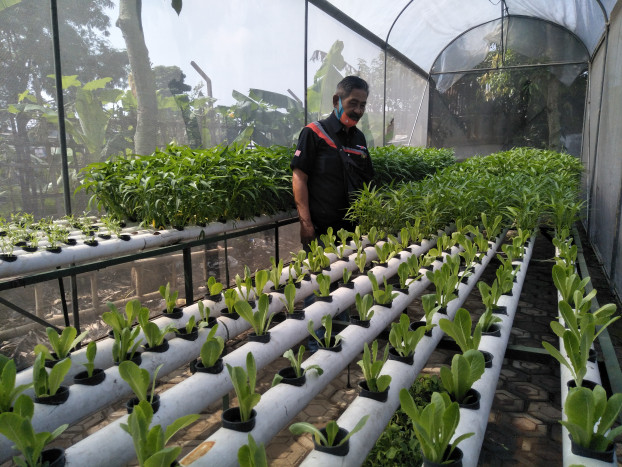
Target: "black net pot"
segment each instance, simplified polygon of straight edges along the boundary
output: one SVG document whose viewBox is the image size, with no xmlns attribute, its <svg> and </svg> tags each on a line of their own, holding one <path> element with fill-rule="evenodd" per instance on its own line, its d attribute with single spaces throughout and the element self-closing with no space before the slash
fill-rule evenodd
<svg viewBox="0 0 622 467">
<path fill-rule="evenodd" d="M 212 301 L 216 303 L 221 301 L 223 297 L 223 296 L 220 292 L 219 294 L 213 294 L 215 295 L 206 294 L 204 298 Z"/>
<path fill-rule="evenodd" d="M 368 386 L 367 381 L 359 381 L 358 385 L 360 389 L 360 396 L 363 397 L 375 400 L 379 402 L 386 402 L 388 398 L 388 394 L 390 387 L 387 387 L 384 391 L 380 392 L 374 391 L 369 390 Z"/>
<path fill-rule="evenodd" d="M 400 362 L 408 365 L 412 365 L 414 361 L 414 353 L 409 355 L 403 356 L 400 355 L 393 347 L 389 347 L 388 358 L 391 360 Z"/>
<path fill-rule="evenodd" d="M 330 346 L 328 347 L 324 347 L 320 346 L 318 350 L 324 350 L 332 352 L 340 352 L 342 349 L 342 345 L 341 340 L 337 343 L 335 345 L 335 337 L 333 336 L 330 341 Z"/>
<path fill-rule="evenodd" d="M 195 326 L 191 331 L 190 333 L 187 332 L 185 328 L 180 328 L 176 329 L 175 334 L 176 337 L 180 338 L 185 340 L 192 341 L 196 340 L 198 337 L 198 333 L 199 329 Z"/>
<path fill-rule="evenodd" d="M 209 367 L 205 367 L 201 361 L 196 359 L 190 363 L 190 369 L 193 374 L 197 372 L 202 373 L 214 374 L 218 374 L 222 372 L 224 368 L 224 366 L 222 358 L 219 358 L 215 363 L 215 364 Z"/>
<path fill-rule="evenodd" d="M 133 357 L 128 353 L 126 356 L 125 360 L 134 362 L 136 365 L 140 365 L 142 361 L 141 353 L 136 351 Z M 117 367 L 120 363 L 119 361 L 115 361 L 114 363 Z"/>
<path fill-rule="evenodd" d="M 327 295 L 329 296 L 317 296 L 315 297 L 315 301 L 327 302 L 328 303 L 332 302 L 333 298 L 331 295 Z"/>
<path fill-rule="evenodd" d="M 614 460 L 614 456 L 615 444 L 612 443 L 607 450 L 603 451 L 597 451 L 588 447 L 582 446 L 574 442 L 572 437 L 569 433 L 569 437 L 571 441 L 571 452 L 576 455 L 595 460 L 605 462 L 609 464 L 613 465 Z M 587 461 L 583 464 L 589 465 L 591 461 Z"/>
<path fill-rule="evenodd" d="M 472 388 L 467 391 L 464 399 L 462 403 L 459 403 L 460 408 L 472 410 L 478 410 L 480 407 L 480 402 L 481 394 L 475 389 Z"/>
<path fill-rule="evenodd" d="M 127 401 L 126 406 L 127 413 L 130 414 L 133 412 L 134 406 L 138 405 L 140 401 L 139 401 L 138 397 L 133 397 Z M 154 415 L 159 410 L 160 404 L 160 395 L 154 395 L 151 403 L 150 404 L 153 410 Z M 151 397 L 150 393 L 147 396 L 147 401 L 149 401 Z"/>
<path fill-rule="evenodd" d="M 42 451 L 40 458 L 41 465 L 46 465 L 49 467 L 63 467 L 66 462 L 65 453 L 64 449 L 60 448 L 50 448 Z"/>
<path fill-rule="evenodd" d="M 501 330 L 498 324 L 493 324 L 489 326 L 488 331 L 482 331 L 482 336 L 486 336 L 499 337 L 501 336 Z"/>
<path fill-rule="evenodd" d="M 270 332 L 268 331 L 263 334 L 259 335 L 258 335 L 254 332 L 249 333 L 247 337 L 248 337 L 248 340 L 252 342 L 267 343 L 270 341 Z"/>
<path fill-rule="evenodd" d="M 480 350 L 480 352 L 484 357 L 485 364 L 485 368 L 491 368 L 494 357 L 491 353 L 486 351 Z"/>
<path fill-rule="evenodd" d="M 306 375 L 303 373 L 301 377 L 296 376 L 295 368 L 291 367 L 287 367 L 278 371 L 278 375 L 282 377 L 281 382 L 287 384 L 300 387 L 305 384 L 306 380 Z"/>
<path fill-rule="evenodd" d="M 412 332 L 419 328 L 427 326 L 427 322 L 423 321 L 415 321 L 410 324 L 409 328 Z M 431 337 L 432 335 L 432 329 L 425 331 L 424 336 Z"/>
<path fill-rule="evenodd" d="M 146 344 L 142 346 L 145 352 L 149 352 L 162 353 L 166 352 L 169 348 L 169 344 L 167 339 L 164 339 L 161 344 L 157 345 L 158 346 L 151 347 L 147 344 Z"/>
<path fill-rule="evenodd" d="M 462 463 L 463 453 L 460 449 L 456 447 L 448 458 L 445 454 L 444 458 L 447 460 L 444 462 L 434 462 L 424 457 L 423 460 L 423 466 L 426 467 L 462 467 Z"/>
<path fill-rule="evenodd" d="M 370 324 L 370 320 L 361 320 L 358 315 L 350 315 L 350 324 L 366 328 L 369 328 Z"/>
<path fill-rule="evenodd" d="M 51 369 L 52 368 L 58 363 L 64 359 L 58 359 L 58 357 L 56 353 L 55 352 L 51 352 L 51 354 L 53 358 L 53 360 L 44 360 L 44 366 Z M 65 358 L 70 358 L 70 353 L 69 355 Z"/>
<path fill-rule="evenodd" d="M 105 380 L 106 374 L 104 370 L 100 368 L 94 368 L 93 373 L 89 378 L 88 371 L 83 371 L 75 375 L 73 379 L 74 384 L 77 384 L 90 386 L 94 386 L 99 384 Z"/>
<path fill-rule="evenodd" d="M 66 386 L 60 386 L 56 393 L 50 396 L 35 396 L 34 401 L 41 404 L 48 405 L 60 405 L 67 401 L 69 394 L 69 388 Z"/>
<path fill-rule="evenodd" d="M 349 440 L 339 446 L 339 442 L 343 439 L 348 435 L 348 431 L 340 427 L 334 441 L 335 445 L 331 446 L 324 446 L 315 442 L 315 436 L 314 439 L 314 446 L 315 450 L 329 454 L 337 456 L 346 456 L 349 451 Z M 325 427 L 319 431 L 326 437 L 326 432 Z"/>
<path fill-rule="evenodd" d="M 507 306 L 501 305 L 497 305 L 492 311 L 493 314 L 498 314 L 507 315 Z"/>
<path fill-rule="evenodd" d="M 286 319 L 304 320 L 305 314 L 305 310 L 303 309 L 296 309 L 291 313 L 286 313 Z"/>
<path fill-rule="evenodd" d="M 183 311 L 181 308 L 175 307 L 170 313 L 165 310 L 163 310 L 162 315 L 171 319 L 179 319 L 183 317 Z"/>
<path fill-rule="evenodd" d="M 241 420 L 240 412 L 239 407 L 234 407 L 223 411 L 222 414 L 222 424 L 223 428 L 227 428 L 235 431 L 244 432 L 249 432 L 254 428 L 256 419 L 257 412 L 253 409 L 248 420 L 244 421 Z"/>
</svg>

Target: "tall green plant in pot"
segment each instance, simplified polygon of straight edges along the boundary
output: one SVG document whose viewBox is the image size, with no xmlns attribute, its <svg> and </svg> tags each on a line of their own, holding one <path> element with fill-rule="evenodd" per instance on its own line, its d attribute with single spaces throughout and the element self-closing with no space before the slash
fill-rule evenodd
<svg viewBox="0 0 622 467">
<path fill-rule="evenodd" d="M 38 352 L 33 365 L 33 387 L 36 401 L 42 403 L 56 405 L 65 402 L 69 394 L 69 388 L 61 385 L 64 379 L 71 367 L 71 360 L 67 358 L 58 362 L 50 371 L 48 375 L 44 363 L 44 355 Z"/>
<path fill-rule="evenodd" d="M 259 297 L 258 304 L 258 308 L 256 312 L 254 312 L 248 302 L 240 300 L 236 302 L 235 309 L 240 316 L 251 325 L 254 331 L 254 336 L 249 334 L 249 339 L 262 342 L 269 342 L 269 332 L 267 331 L 274 315 L 269 313 L 269 300 L 267 294 L 263 294 Z"/>
<path fill-rule="evenodd" d="M 59 334 L 53 327 L 46 327 L 46 333 L 53 351 L 52 354 L 44 344 L 37 344 L 35 347 L 35 353 L 42 353 L 46 361 L 50 361 L 55 363 L 65 358 L 70 357 L 70 352 L 88 335 L 88 331 L 85 331 L 78 336 L 77 335 L 77 330 L 72 326 L 68 326 Z"/>
<path fill-rule="evenodd" d="M 415 330 L 411 330 L 409 318 L 406 314 L 401 314 L 399 323 L 392 323 L 389 335 L 389 341 L 392 347 L 389 350 L 389 358 L 403 362 L 403 363 L 412 364 L 416 346 L 423 337 L 425 332 L 425 327 L 421 327 Z"/>
<path fill-rule="evenodd" d="M 153 413 L 157 412 L 159 405 L 159 396 L 155 394 L 155 387 L 158 374 L 163 364 L 160 364 L 155 370 L 152 378 L 148 370 L 141 368 L 133 362 L 129 361 L 124 361 L 119 366 L 119 373 L 123 380 L 127 382 L 135 394 L 135 398 L 130 399 L 126 406 L 129 414 L 140 401 L 147 401 L 153 408 Z"/>
<path fill-rule="evenodd" d="M 261 395 L 255 391 L 257 371 L 255 361 L 253 355 L 249 352 L 246 358 L 246 368 L 236 366 L 226 365 L 237 397 L 239 406 L 225 410 L 222 415 L 223 427 L 246 432 L 252 430 L 255 424 L 255 419 L 256 413 L 253 408 L 260 402 Z"/>
<path fill-rule="evenodd" d="M 452 359 L 451 368 L 441 367 L 440 375 L 444 389 L 449 393 L 453 400 L 462 405 L 467 405 L 471 408 L 475 409 L 479 408 L 479 394 L 472 389 L 472 385 L 481 377 L 485 370 L 485 364 L 483 355 L 478 350 L 469 350 L 462 355 L 457 353 Z"/>
<path fill-rule="evenodd" d="M 19 395 L 28 388 L 32 387 L 33 383 L 15 386 L 17 370 L 14 360 L 0 354 L 0 413 L 9 412 Z"/>
<path fill-rule="evenodd" d="M 386 346 L 382 356 L 378 359 L 378 340 L 373 340 L 371 351 L 366 342 L 364 345 L 363 359 L 356 362 L 362 368 L 365 381 L 358 383 L 362 390 L 361 395 L 367 397 L 371 397 L 382 402 L 386 401 L 388 395 L 388 391 L 391 380 L 391 375 L 379 375 L 383 367 L 388 358 L 388 346 Z M 369 395 L 368 392 L 381 394 L 383 396 Z"/>
</svg>

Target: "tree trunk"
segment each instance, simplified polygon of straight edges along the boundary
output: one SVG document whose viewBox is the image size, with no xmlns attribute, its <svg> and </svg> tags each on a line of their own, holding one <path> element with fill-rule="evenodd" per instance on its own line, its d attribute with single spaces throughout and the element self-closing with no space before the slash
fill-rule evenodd
<svg viewBox="0 0 622 467">
<path fill-rule="evenodd" d="M 547 114 L 548 120 L 549 140 L 548 148 L 557 151 L 561 150 L 561 127 L 560 120 L 559 97 L 559 82 L 553 74 L 550 74 L 548 79 L 547 100 Z"/>
<path fill-rule="evenodd" d="M 157 132 L 157 106 L 155 80 L 150 63 L 148 50 L 145 43 L 141 19 L 141 0 L 120 0 L 119 15 L 116 25 L 121 29 L 125 41 L 134 84 L 137 101 L 137 123 L 134 141 L 135 154 L 146 155 L 155 151 Z"/>
</svg>

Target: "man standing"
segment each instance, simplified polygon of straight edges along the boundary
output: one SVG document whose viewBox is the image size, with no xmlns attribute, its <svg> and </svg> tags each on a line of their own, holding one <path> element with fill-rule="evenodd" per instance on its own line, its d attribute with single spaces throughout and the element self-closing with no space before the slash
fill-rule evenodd
<svg viewBox="0 0 622 467">
<path fill-rule="evenodd" d="M 339 82 L 333 100 L 334 110 L 328 118 L 308 124 L 301 132 L 294 157 L 290 165 L 293 170 L 293 192 L 300 220 L 300 233 L 302 245 L 306 246 L 314 239 L 325 233 L 330 226 L 335 233 L 342 228 L 353 232 L 354 226 L 344 218 L 350 203 L 350 194 L 363 188 L 363 184 L 371 181 L 374 173 L 364 134 L 356 128 L 356 124 L 363 116 L 369 91 L 368 83 L 356 76 L 348 76 Z"/>
</svg>

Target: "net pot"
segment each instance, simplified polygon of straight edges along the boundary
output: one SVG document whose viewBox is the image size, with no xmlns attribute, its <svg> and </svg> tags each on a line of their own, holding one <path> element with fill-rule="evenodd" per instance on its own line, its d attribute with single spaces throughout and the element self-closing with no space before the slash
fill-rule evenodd
<svg viewBox="0 0 622 467">
<path fill-rule="evenodd" d="M 198 327 L 195 326 L 191 331 L 190 333 L 187 332 L 185 328 L 178 328 L 175 332 L 175 336 L 185 340 L 192 341 L 196 340 L 198 337 Z"/>
<path fill-rule="evenodd" d="M 573 454 L 584 457 L 613 464 L 614 460 L 614 450 L 615 446 L 613 443 L 609 446 L 607 450 L 603 451 L 597 451 L 593 449 L 582 446 L 574 442 L 572 437 L 569 433 L 569 437 L 571 441 L 571 450 Z M 589 465 L 590 461 L 587 461 L 583 464 Z"/>
<path fill-rule="evenodd" d="M 397 361 L 408 365 L 412 365 L 414 361 L 414 353 L 406 356 L 401 356 L 396 350 L 396 349 L 390 346 L 389 348 L 388 357 L 391 360 Z"/>
<path fill-rule="evenodd" d="M 60 386 L 55 395 L 47 396 L 35 396 L 34 401 L 41 404 L 48 405 L 60 405 L 64 403 L 68 399 L 69 395 L 69 388 L 66 386 Z"/>
<path fill-rule="evenodd" d="M 480 402 L 481 394 L 475 389 L 472 388 L 467 391 L 463 402 L 458 405 L 462 408 L 472 410 L 478 410 L 480 407 Z"/>
<path fill-rule="evenodd" d="M 494 356 L 489 352 L 481 350 L 480 351 L 484 357 L 485 364 L 485 368 L 491 368 Z"/>
<path fill-rule="evenodd" d="M 486 336 L 499 337 L 501 336 L 501 331 L 500 327 L 496 324 L 491 324 L 488 331 L 482 331 L 482 336 Z"/>
<path fill-rule="evenodd" d="M 444 456 L 446 459 L 446 463 L 438 462 L 434 462 L 424 457 L 423 460 L 423 467 L 462 467 L 462 462 L 463 454 L 460 448 L 456 447 L 453 451 L 451 455 L 448 459 Z"/>
<path fill-rule="evenodd" d="M 183 317 L 183 311 L 181 308 L 175 307 L 169 314 L 166 310 L 166 309 L 162 311 L 163 316 L 173 319 L 178 319 Z"/>
<path fill-rule="evenodd" d="M 48 448 L 50 449 L 43 450 L 40 457 L 41 465 L 46 465 L 49 467 L 63 467 L 66 462 L 65 453 L 64 449 L 60 448 Z"/>
<path fill-rule="evenodd" d="M 136 351 L 134 355 L 131 359 L 129 352 L 126 356 L 125 360 L 133 361 L 136 365 L 140 365 L 142 361 L 141 353 Z M 115 361 L 114 364 L 118 366 L 121 362 Z"/>
<path fill-rule="evenodd" d="M 104 370 L 100 368 L 93 369 L 93 373 L 89 378 L 88 371 L 83 371 L 75 375 L 73 379 L 74 384 L 77 384 L 90 386 L 94 386 L 99 384 L 105 380 L 106 374 Z"/>
<path fill-rule="evenodd" d="M 335 445 L 333 446 L 325 446 L 317 443 L 314 436 L 314 446 L 315 450 L 329 454 L 337 456 L 346 456 L 349 451 L 349 440 L 342 444 L 338 445 L 339 442 L 348 435 L 348 431 L 340 427 L 334 441 Z M 319 431 L 326 437 L 326 432 L 324 428 Z"/>
<path fill-rule="evenodd" d="M 291 313 L 286 313 L 286 319 L 290 319 L 303 320 L 305 315 L 305 310 L 303 309 L 296 309 Z"/>
<path fill-rule="evenodd" d="M 349 319 L 351 325 L 354 325 L 366 328 L 369 328 L 370 324 L 370 320 L 362 320 L 357 316 L 359 315 L 351 315 Z"/>
<path fill-rule="evenodd" d="M 302 376 L 298 377 L 296 375 L 295 369 L 292 367 L 287 367 L 278 371 L 278 375 L 284 378 L 280 381 L 283 383 L 299 387 L 305 384 L 306 380 L 306 376 L 303 372 Z"/>
<path fill-rule="evenodd" d="M 384 391 L 380 392 L 374 391 L 369 390 L 367 382 L 363 380 L 358 383 L 360 390 L 360 396 L 363 397 L 372 399 L 381 402 L 385 402 L 388 398 L 388 394 L 390 387 L 387 387 Z"/>
<path fill-rule="evenodd" d="M 249 333 L 248 336 L 248 340 L 252 342 L 267 343 L 270 341 L 270 332 L 268 331 L 261 335 L 258 335 L 254 332 Z"/>
<path fill-rule="evenodd" d="M 204 367 L 202 362 L 197 359 L 193 360 L 190 364 L 190 369 L 193 374 L 196 372 L 202 373 L 217 374 L 221 373 L 224 367 L 222 358 L 219 358 L 214 365 L 208 367 Z"/>
<path fill-rule="evenodd" d="M 127 401 L 126 406 L 127 414 L 132 414 L 134 406 L 139 404 L 139 400 L 138 397 L 133 397 Z M 154 414 L 157 412 L 160 406 L 160 395 L 154 395 L 151 404 L 152 409 Z M 150 394 L 147 394 L 147 402 L 151 398 Z"/>
<path fill-rule="evenodd" d="M 223 411 L 222 414 L 222 422 L 223 428 L 227 428 L 235 431 L 244 432 L 249 432 L 254 428 L 256 419 L 257 412 L 253 409 L 251 412 L 249 419 L 245 421 L 241 421 L 239 407 L 234 407 Z"/>
<path fill-rule="evenodd" d="M 156 346 L 152 347 L 151 347 L 147 344 L 146 344 L 142 346 L 145 352 L 150 352 L 161 353 L 166 352 L 169 348 L 169 344 L 167 339 L 164 339 L 162 343 Z"/>
</svg>

